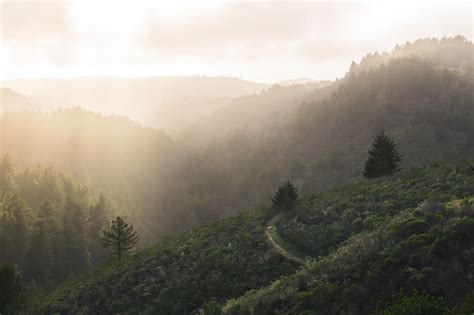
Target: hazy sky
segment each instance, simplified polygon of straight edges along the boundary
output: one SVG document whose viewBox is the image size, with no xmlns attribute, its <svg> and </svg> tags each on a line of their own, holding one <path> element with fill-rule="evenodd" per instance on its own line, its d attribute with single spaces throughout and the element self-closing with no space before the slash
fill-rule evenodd
<svg viewBox="0 0 474 315">
<path fill-rule="evenodd" d="M 424 2 L 406 1 L 351 2 L 327 1 L 285 2 L 161 1 L 107 1 L 103 0 L 59 1 L 0 1 L 0 79 L 27 77 L 67 77 L 99 74 L 125 76 L 171 75 L 230 75 L 261 82 L 269 82 L 300 77 L 319 79 L 333 79 L 343 75 L 353 59 L 357 61 L 368 52 L 389 50 L 398 43 L 425 37 L 463 35 L 472 41 L 473 29 L 473 2 Z"/>
</svg>

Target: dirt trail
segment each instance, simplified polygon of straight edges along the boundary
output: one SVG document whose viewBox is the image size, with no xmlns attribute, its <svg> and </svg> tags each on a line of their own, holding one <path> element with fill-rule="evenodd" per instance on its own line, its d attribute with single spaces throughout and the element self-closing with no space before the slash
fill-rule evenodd
<svg viewBox="0 0 474 315">
<path fill-rule="evenodd" d="M 272 231 L 275 227 L 272 225 L 266 227 L 266 234 L 267 238 L 275 249 L 284 256 L 291 260 L 303 265 L 305 265 L 305 261 L 302 259 L 288 252 L 286 249 L 276 242 L 272 235 Z"/>
</svg>

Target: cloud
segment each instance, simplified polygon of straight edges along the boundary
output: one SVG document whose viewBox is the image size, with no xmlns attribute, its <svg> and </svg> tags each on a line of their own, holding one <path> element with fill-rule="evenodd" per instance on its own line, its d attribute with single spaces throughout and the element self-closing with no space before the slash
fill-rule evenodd
<svg viewBox="0 0 474 315">
<path fill-rule="evenodd" d="M 351 58 L 356 59 L 367 53 L 377 50 L 389 50 L 398 43 L 423 37 L 463 34 L 472 38 L 472 6 L 468 3 L 453 4 L 449 3 L 395 3 L 327 2 L 303 2 L 236 2 L 219 4 L 215 10 L 174 23 L 161 19 L 159 15 L 152 17 L 143 38 L 144 50 L 149 50 L 161 57 L 205 58 L 218 60 L 225 59 L 252 61 L 265 60 L 269 58 L 276 60 L 302 59 L 312 62 L 340 59 L 344 62 Z"/>
<path fill-rule="evenodd" d="M 6 1 L 0 2 L 1 38 L 2 41 L 32 40 L 42 40 L 61 37 L 67 37 L 72 35 L 72 28 L 69 21 L 68 12 L 68 2 L 57 1 L 43 2 Z"/>
<path fill-rule="evenodd" d="M 74 58 L 74 31 L 69 14 L 70 3 L 63 1 L 15 1 L 9 0 L 0 2 L 0 39 L 3 51 L 0 55 L 2 59 L 3 71 L 8 72 L 22 71 L 33 68 L 43 68 L 48 66 L 61 67 L 70 65 Z"/>
<path fill-rule="evenodd" d="M 213 0 L 175 2 L 118 0 L 72 0 L 68 1 L 20 0 L 0 0 L 0 69 L 0 76 L 5 78 L 35 76 L 69 76 L 95 74 L 132 76 L 151 75 L 230 74 L 253 80 L 267 82 L 287 79 L 293 77 L 333 78 L 343 75 L 353 60 L 357 61 L 371 51 L 390 51 L 395 45 L 420 38 L 463 35 L 472 40 L 472 3 L 385 2 L 289 1 L 217 2 Z"/>
<path fill-rule="evenodd" d="M 240 2 L 222 4 L 211 14 L 203 15 L 175 24 L 161 21 L 159 17 L 155 17 L 151 22 L 144 39 L 146 45 L 161 54 L 167 54 L 189 56 L 200 56 L 258 58 L 265 58 L 265 54 L 280 55 L 284 56 L 290 54 L 298 53 L 304 41 L 325 37 L 332 32 L 340 31 L 345 18 L 352 13 L 363 10 L 364 5 L 357 4 L 320 2 L 316 3 L 304 2 L 293 3 L 287 2 Z"/>
</svg>

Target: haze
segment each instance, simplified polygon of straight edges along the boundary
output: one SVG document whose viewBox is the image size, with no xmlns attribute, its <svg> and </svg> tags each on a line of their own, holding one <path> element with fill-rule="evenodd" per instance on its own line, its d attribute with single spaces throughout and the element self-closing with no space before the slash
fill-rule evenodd
<svg viewBox="0 0 474 315">
<path fill-rule="evenodd" d="M 472 2 L 457 3 L 399 2 L 395 3 L 325 2 L 201 2 L 141 1 L 139 6 L 133 1 L 1 1 L 1 26 L 0 79 L 105 75 L 128 77 L 179 75 L 235 76 L 255 82 L 270 83 L 303 77 L 314 79 L 333 79 L 344 75 L 352 60 L 358 60 L 369 51 L 388 51 L 397 44 L 421 38 L 461 35 L 472 41 Z"/>
<path fill-rule="evenodd" d="M 473 2 L 431 2 L 211 1 L 145 1 L 138 0 L 0 1 L 0 314 L 204 314 L 208 315 L 275 314 L 434 314 L 474 314 L 474 85 Z"/>
</svg>

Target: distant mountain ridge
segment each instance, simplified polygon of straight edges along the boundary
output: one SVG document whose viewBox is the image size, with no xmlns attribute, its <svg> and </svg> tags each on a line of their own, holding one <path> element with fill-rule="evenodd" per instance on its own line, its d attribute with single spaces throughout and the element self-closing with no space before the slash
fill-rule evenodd
<svg viewBox="0 0 474 315">
<path fill-rule="evenodd" d="M 285 80 L 274 83 L 280 85 L 284 86 L 293 85 L 298 85 L 311 83 L 312 84 L 316 84 L 320 87 L 322 87 L 331 83 L 331 81 L 327 80 L 317 80 L 301 77 L 300 78 L 292 79 Z"/>
<path fill-rule="evenodd" d="M 124 115 L 150 126 L 156 118 L 167 114 L 177 103 L 184 104 L 207 99 L 235 97 L 257 93 L 269 86 L 266 84 L 256 83 L 233 77 L 198 77 L 174 76 L 131 78 L 122 78 L 103 76 L 89 76 L 69 79 L 21 79 L 4 81 L 2 85 L 18 92 L 29 96 L 43 99 L 52 106 L 60 108 L 79 106 L 83 108 L 104 114 L 113 114 Z M 195 110 L 185 106 L 184 110 Z M 170 119 L 177 119 L 173 115 Z M 163 126 L 154 126 L 159 128 Z"/>
</svg>

